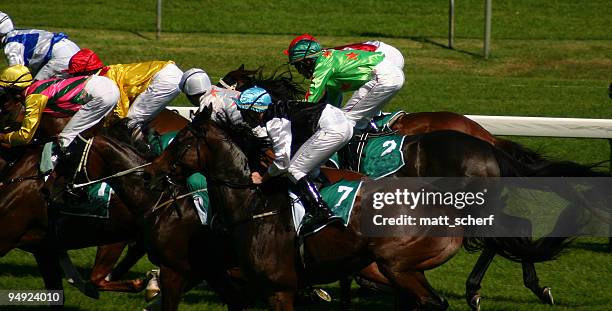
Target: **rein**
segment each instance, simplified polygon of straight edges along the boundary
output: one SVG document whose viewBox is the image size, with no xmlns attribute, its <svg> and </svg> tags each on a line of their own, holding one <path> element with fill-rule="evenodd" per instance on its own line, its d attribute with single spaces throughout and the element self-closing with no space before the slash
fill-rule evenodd
<svg viewBox="0 0 612 311">
<path fill-rule="evenodd" d="M 10 185 L 10 184 L 22 182 L 27 180 L 31 180 L 40 179 L 50 175 L 52 171 L 48 171 L 46 172 L 41 174 L 39 173 L 35 175 L 25 176 L 16 177 L 9 180 L 5 182 L 0 182 L 0 188 Z"/>
<path fill-rule="evenodd" d="M 159 203 L 159 199 L 158 201 L 151 210 L 150 213 L 153 213 L 159 209 L 176 202 L 177 201 L 184 198 L 199 192 L 208 192 L 208 189 L 198 189 L 172 198 L 172 199 L 167 200 L 162 203 Z M 160 195 L 160 199 L 161 201 L 161 197 Z M 162 195 L 163 197 L 163 192 Z"/>
<path fill-rule="evenodd" d="M 91 181 L 88 176 L 86 166 L 88 157 L 91 150 L 93 143 L 94 138 L 87 140 L 83 139 L 80 135 L 76 136 L 87 144 L 84 149 L 78 166 L 75 172 L 73 179 L 76 179 L 77 175 L 80 171 L 84 171 L 86 177 L 89 181 L 84 183 L 71 185 L 71 188 L 76 189 L 84 187 L 104 181 L 115 178 L 127 175 L 132 173 L 152 164 L 152 162 L 150 162 L 116 173 L 115 174 Z"/>
</svg>

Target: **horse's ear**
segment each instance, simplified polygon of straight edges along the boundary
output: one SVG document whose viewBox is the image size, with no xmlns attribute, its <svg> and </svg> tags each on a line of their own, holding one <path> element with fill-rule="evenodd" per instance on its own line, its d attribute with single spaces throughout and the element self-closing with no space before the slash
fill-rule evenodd
<svg viewBox="0 0 612 311">
<path fill-rule="evenodd" d="M 244 71 L 244 64 L 241 64 L 239 68 L 238 69 L 238 70 L 243 71 Z"/>
<path fill-rule="evenodd" d="M 202 118 L 207 119 L 205 120 L 211 119 L 212 111 L 213 111 L 212 104 L 211 102 L 209 105 L 205 105 L 202 109 L 201 114 L 202 114 Z"/>
<path fill-rule="evenodd" d="M 197 125 L 198 125 L 211 118 L 212 112 L 212 102 L 210 105 L 204 106 L 197 112 L 192 120 L 192 124 Z"/>
</svg>

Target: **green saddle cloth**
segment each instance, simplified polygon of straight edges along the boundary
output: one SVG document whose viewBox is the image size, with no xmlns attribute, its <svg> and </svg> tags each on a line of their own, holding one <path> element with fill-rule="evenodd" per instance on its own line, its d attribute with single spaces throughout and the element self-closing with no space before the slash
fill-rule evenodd
<svg viewBox="0 0 612 311">
<path fill-rule="evenodd" d="M 86 198 L 80 202 L 71 204 L 63 204 L 60 208 L 60 213 L 70 215 L 100 218 L 109 218 L 109 206 L 113 191 L 109 185 L 105 182 L 102 182 L 85 187 Z"/>
<path fill-rule="evenodd" d="M 388 135 L 386 136 L 374 137 L 368 138 L 365 147 L 361 149 L 361 154 L 359 164 L 359 172 L 360 172 L 373 179 L 379 179 L 394 173 L 405 165 L 402 149 L 405 137 L 406 136 L 394 135 Z"/>
<path fill-rule="evenodd" d="M 109 218 L 109 204 L 113 192 L 110 186 L 107 183 L 101 182 L 85 187 L 85 198 L 78 202 L 73 202 L 70 204 L 64 204 L 60 206 L 60 213 L 70 215 L 100 218 Z M 53 151 L 56 147 L 54 142 L 49 142 L 44 145 L 41 157 L 39 168 L 41 173 L 46 173 L 54 169 L 53 162 Z"/>
<path fill-rule="evenodd" d="M 395 112 L 387 113 L 383 113 L 379 116 L 374 117 L 373 121 L 380 130 L 385 131 L 390 131 L 393 124 L 397 119 L 407 113 L 404 111 L 397 111 Z"/>
<path fill-rule="evenodd" d="M 333 184 L 320 190 L 320 193 L 323 199 L 328 205 L 334 214 L 342 218 L 345 225 L 348 225 L 350 217 L 357 194 L 363 181 L 351 181 L 341 180 Z"/>
</svg>

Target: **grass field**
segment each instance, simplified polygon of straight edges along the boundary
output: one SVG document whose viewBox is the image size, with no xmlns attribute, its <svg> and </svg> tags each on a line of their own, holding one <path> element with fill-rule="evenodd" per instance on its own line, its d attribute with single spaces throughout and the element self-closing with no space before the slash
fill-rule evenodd
<svg viewBox="0 0 612 311">
<path fill-rule="evenodd" d="M 330 46 L 378 38 L 399 48 L 405 55 L 406 83 L 402 91 L 389 105 L 388 110 L 427 111 L 445 110 L 472 114 L 612 118 L 612 103 L 607 96 L 607 86 L 612 80 L 612 37 L 610 18 L 612 11 L 609 1 L 530 0 L 493 1 L 492 59 L 482 60 L 483 0 L 456 1 L 456 50 L 449 50 L 443 46 L 446 42 L 448 1 L 347 1 L 206 1 L 164 0 L 164 32 L 159 40 L 155 40 L 155 1 L 94 0 L 30 1 L 2 0 L 0 10 L 9 13 L 17 27 L 46 29 L 65 32 L 82 47 L 88 47 L 98 52 L 106 63 L 125 63 L 156 59 L 173 59 L 184 69 L 197 66 L 206 69 L 214 80 L 243 63 L 252 68 L 262 65 L 270 71 L 282 65 L 286 60 L 282 52 L 295 34 L 308 32 L 318 37 L 323 45 Z M 520 265 L 496 258 L 483 283 L 484 307 L 489 310 L 608 310 L 612 308 L 612 255 L 605 252 L 606 239 L 600 238 L 578 239 L 567 253 L 557 261 L 537 265 L 541 283 L 552 286 L 558 306 L 552 308 L 541 305 L 522 284 Z M 609 147 L 605 140 L 511 137 L 516 140 L 547 155 L 589 164 L 609 158 Z M 433 286 L 450 299 L 451 309 L 466 309 L 462 296 L 465 279 L 476 259 L 476 255 L 462 253 L 447 264 L 428 273 Z M 0 289 L 31 289 L 43 287 L 30 254 L 14 251 L 0 260 Z M 89 310 L 134 310 L 144 305 L 140 295 L 104 293 L 98 302 L 84 297 L 67 285 L 67 308 Z M 211 292 L 199 288 L 186 295 L 181 310 L 223 310 Z M 94 248 L 71 252 L 77 265 L 86 269 L 93 263 Z M 358 310 L 387 309 L 389 299 L 361 300 L 356 301 Z M 133 271 L 136 276 L 153 266 L 143 259 Z M 186 99 L 182 96 L 173 104 L 186 105 Z M 329 305 L 308 308 L 327 309 Z"/>
</svg>

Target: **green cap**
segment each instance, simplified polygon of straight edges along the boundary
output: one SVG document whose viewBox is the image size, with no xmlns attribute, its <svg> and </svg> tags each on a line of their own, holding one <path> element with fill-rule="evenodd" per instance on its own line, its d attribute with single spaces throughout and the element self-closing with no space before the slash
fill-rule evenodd
<svg viewBox="0 0 612 311">
<path fill-rule="evenodd" d="M 289 49 L 288 55 L 290 63 L 294 63 L 303 60 L 303 59 L 316 57 L 321 50 L 320 44 L 316 41 L 305 39 L 299 41 Z"/>
</svg>

